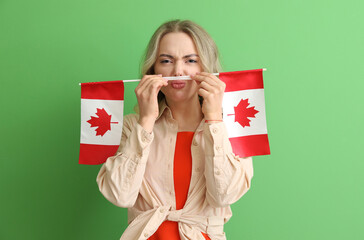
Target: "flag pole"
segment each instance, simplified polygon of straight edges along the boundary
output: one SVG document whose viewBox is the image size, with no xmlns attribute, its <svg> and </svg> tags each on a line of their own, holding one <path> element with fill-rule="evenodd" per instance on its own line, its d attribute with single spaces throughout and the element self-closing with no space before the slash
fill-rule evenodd
<svg viewBox="0 0 364 240">
<path fill-rule="evenodd" d="M 186 75 L 188 76 L 169 77 L 162 77 L 165 79 L 170 81 L 177 80 L 193 80 L 189 77 L 191 76 Z M 136 79 L 132 80 L 123 80 L 123 82 L 137 82 L 141 80 L 139 79 Z M 213 75 L 217 76 L 220 74 L 218 73 L 212 73 Z"/>
<path fill-rule="evenodd" d="M 179 76 L 177 77 L 162 77 L 165 78 L 165 79 L 170 81 L 177 80 L 193 80 L 189 77 L 191 76 Z M 123 82 L 138 82 L 142 79 L 134 79 L 132 80 L 123 80 Z M 212 73 L 213 75 L 218 76 L 219 76 L 219 73 Z M 265 71 L 268 69 L 264 68 L 261 70 Z M 78 84 L 81 85 L 81 83 Z"/>
</svg>

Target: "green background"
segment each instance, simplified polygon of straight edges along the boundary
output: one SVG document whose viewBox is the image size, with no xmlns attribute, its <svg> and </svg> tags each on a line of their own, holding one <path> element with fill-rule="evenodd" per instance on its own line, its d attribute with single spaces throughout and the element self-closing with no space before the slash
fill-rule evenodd
<svg viewBox="0 0 364 240">
<path fill-rule="evenodd" d="M 111 204 L 99 192 L 95 178 L 101 166 L 78 165 L 80 129 L 80 82 L 102 81 L 139 78 L 140 59 L 148 41 L 155 29 L 165 21 L 177 18 L 194 20 L 206 29 L 215 40 L 219 48 L 224 71 L 246 70 L 265 67 L 269 70 L 264 73 L 268 128 L 272 155 L 254 157 L 254 175 L 251 188 L 245 196 L 232 206 L 233 216 L 225 226 L 228 239 L 284 240 L 289 239 L 364 239 L 364 197 L 363 108 L 364 4 L 362 0 L 341 1 L 333 0 L 296 0 L 184 1 L 48 0 L 18 1 L 0 0 L 0 121 L 1 147 L 0 158 L 0 239 L 76 239 L 119 239 L 127 223 L 126 211 Z M 133 91 L 136 84 L 126 84 L 125 114 L 132 112 L 136 99 Z"/>
</svg>

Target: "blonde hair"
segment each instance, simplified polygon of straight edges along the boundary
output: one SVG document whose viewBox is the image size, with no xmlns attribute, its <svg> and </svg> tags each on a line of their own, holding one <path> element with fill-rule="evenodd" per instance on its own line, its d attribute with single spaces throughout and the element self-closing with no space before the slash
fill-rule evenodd
<svg viewBox="0 0 364 240">
<path fill-rule="evenodd" d="M 154 65 L 157 59 L 158 50 L 160 41 L 164 35 L 173 32 L 183 32 L 189 35 L 193 40 L 195 44 L 200 58 L 203 71 L 212 73 L 213 72 L 221 72 L 222 68 L 219 59 L 219 55 L 217 47 L 215 43 L 211 37 L 202 27 L 195 23 L 189 20 L 181 20 L 177 19 L 177 20 L 168 21 L 162 24 L 154 33 L 150 40 L 146 50 L 144 56 L 141 69 L 141 76 L 148 74 L 155 74 L 154 69 Z"/>
</svg>

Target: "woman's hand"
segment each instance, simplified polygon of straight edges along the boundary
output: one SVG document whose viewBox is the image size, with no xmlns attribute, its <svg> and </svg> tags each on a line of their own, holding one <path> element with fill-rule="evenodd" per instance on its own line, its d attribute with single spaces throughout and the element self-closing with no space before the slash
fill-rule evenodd
<svg viewBox="0 0 364 240">
<path fill-rule="evenodd" d="M 162 78 L 162 74 L 158 75 L 145 75 L 141 80 L 135 90 L 135 93 L 137 98 L 139 109 L 139 123 L 143 128 L 149 132 L 152 132 L 156 118 L 157 118 L 159 113 L 158 102 L 157 96 L 159 91 L 163 86 L 167 86 L 168 84 L 166 79 Z"/>
<path fill-rule="evenodd" d="M 196 81 L 199 85 L 198 94 L 204 98 L 202 107 L 202 111 L 206 120 L 222 120 L 222 102 L 226 84 L 214 75 L 210 73 L 202 72 L 191 76 L 192 79 Z"/>
</svg>

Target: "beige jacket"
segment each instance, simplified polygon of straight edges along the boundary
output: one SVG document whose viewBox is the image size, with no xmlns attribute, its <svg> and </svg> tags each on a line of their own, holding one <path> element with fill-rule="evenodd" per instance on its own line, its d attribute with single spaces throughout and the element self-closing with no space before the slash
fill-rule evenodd
<svg viewBox="0 0 364 240">
<path fill-rule="evenodd" d="M 121 237 L 121 240 L 134 240 L 148 239 L 158 228 L 163 221 L 168 220 L 178 222 L 181 240 L 191 239 L 196 240 L 205 240 L 201 232 L 205 232 L 213 240 L 226 240 L 223 226 L 232 216 L 230 205 L 242 197 L 249 188 L 253 174 L 252 158 L 240 158 L 234 155 L 228 138 L 224 123 L 218 123 L 206 124 L 203 119 L 195 132 L 191 148 L 192 156 L 192 175 L 187 200 L 183 209 L 176 210 L 173 175 L 174 152 L 178 127 L 167 105 L 163 102 L 160 106 L 160 114 L 156 121 L 153 132 L 149 133 L 137 123 L 138 117 L 135 113 L 124 117 L 122 136 L 120 146 L 115 156 L 108 158 L 101 168 L 97 177 L 97 182 L 100 190 L 107 200 L 120 207 L 128 208 L 128 219 L 129 225 Z"/>
</svg>

